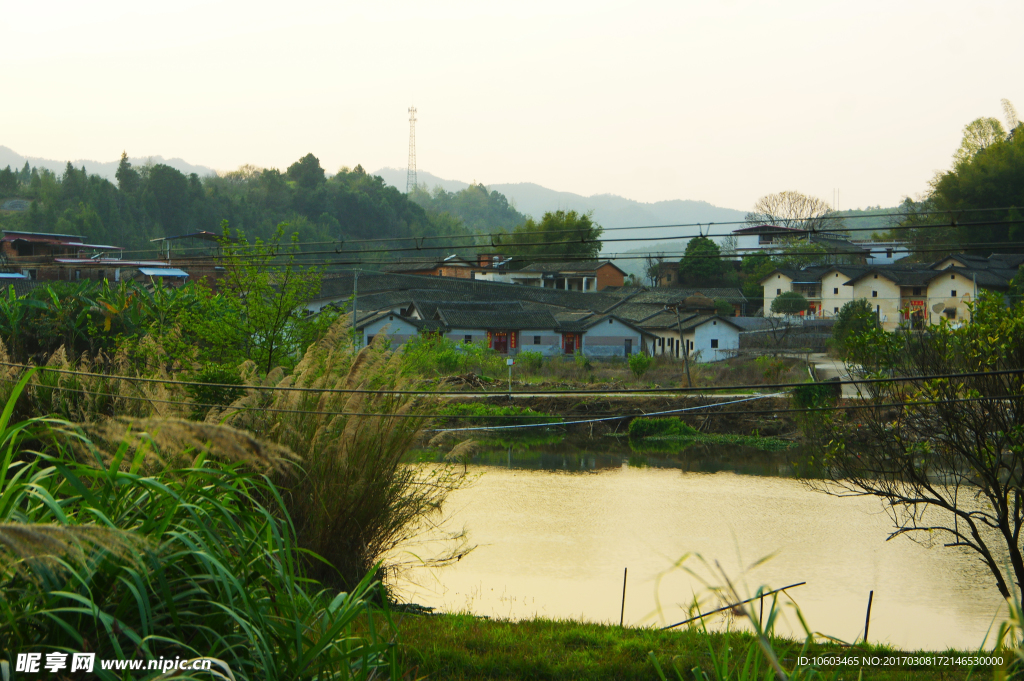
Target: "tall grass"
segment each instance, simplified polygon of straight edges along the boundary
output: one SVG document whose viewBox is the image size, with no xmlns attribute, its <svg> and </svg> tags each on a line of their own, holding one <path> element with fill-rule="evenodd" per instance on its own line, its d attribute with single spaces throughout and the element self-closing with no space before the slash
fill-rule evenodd
<svg viewBox="0 0 1024 681">
<path fill-rule="evenodd" d="M 24 376 L 0 417 L 0 620 L 0 659 L 26 652 L 95 652 L 98 659 L 216 658 L 228 665 L 235 679 L 258 680 L 367 679 L 396 674 L 390 619 L 383 630 L 356 625 L 367 615 L 380 585 L 367 576 L 346 593 L 326 592 L 303 575 L 296 535 L 275 484 L 246 462 L 222 463 L 196 451 L 189 466 L 144 473 L 149 444 L 122 443 L 115 451 L 101 451 L 83 431 L 67 421 L 42 417 L 11 423 L 14 401 L 31 376 Z M 96 667 L 95 678 L 111 681 L 121 676 Z"/>
<path fill-rule="evenodd" d="M 372 389 L 389 390 L 416 387 L 419 379 L 405 375 L 402 355 L 388 351 L 377 341 L 356 352 L 347 341 L 347 327 L 338 322 L 321 341 L 311 346 L 291 374 L 272 372 L 264 381 L 272 385 L 307 388 L 310 392 L 253 391 L 227 408 L 226 421 L 297 453 L 304 463 L 295 476 L 280 474 L 275 477 L 296 528 L 299 544 L 326 560 L 308 560 L 309 575 L 324 583 L 350 589 L 372 568 L 404 542 L 437 526 L 446 496 L 463 482 L 457 467 L 418 467 L 403 462 L 418 437 L 429 412 L 438 404 L 436 398 L 410 395 L 321 392 L 326 389 Z M 455 532 L 449 552 L 425 559 L 436 565 L 458 558 L 465 549 L 462 534 Z"/>
</svg>

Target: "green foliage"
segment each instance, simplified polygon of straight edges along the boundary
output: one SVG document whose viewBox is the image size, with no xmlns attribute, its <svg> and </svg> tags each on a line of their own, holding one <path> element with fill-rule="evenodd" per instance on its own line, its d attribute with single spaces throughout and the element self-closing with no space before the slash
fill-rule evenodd
<svg viewBox="0 0 1024 681">
<path fill-rule="evenodd" d="M 417 186 L 410 195 L 410 200 L 423 207 L 432 218 L 436 219 L 445 214 L 473 232 L 482 233 L 489 233 L 500 230 L 509 231 L 521 226 L 527 221 L 527 217 L 511 206 L 505 196 L 496 191 L 490 191 L 482 184 L 474 184 L 457 192 L 448 192 L 439 186 L 430 193 Z"/>
<path fill-rule="evenodd" d="M 735 310 L 732 303 L 730 301 L 723 299 L 715 299 L 715 313 L 721 316 L 728 317 L 735 315 Z"/>
<path fill-rule="evenodd" d="M 677 418 L 671 417 L 641 417 L 631 420 L 628 429 L 628 433 L 631 438 L 662 437 L 683 437 L 696 435 L 697 431 Z"/>
<path fill-rule="evenodd" d="M 515 357 L 517 365 L 521 365 L 524 370 L 530 372 L 537 372 L 542 368 L 544 360 L 542 353 L 534 351 L 522 351 Z"/>
<path fill-rule="evenodd" d="M 592 368 L 592 364 L 589 358 L 581 350 L 576 350 L 573 356 L 573 360 L 577 368 L 582 371 L 590 371 Z"/>
<path fill-rule="evenodd" d="M 533 410 L 527 407 L 511 406 L 502 406 L 478 402 L 449 404 L 437 410 L 437 416 L 442 418 L 449 417 L 460 417 L 456 419 L 450 419 L 452 425 L 463 426 L 474 425 L 499 426 L 533 424 L 552 424 L 561 422 L 561 418 Z"/>
<path fill-rule="evenodd" d="M 687 284 L 693 284 L 698 283 L 705 286 L 715 286 L 721 284 L 726 272 L 726 264 L 720 257 L 720 250 L 716 242 L 706 237 L 697 237 L 689 240 L 679 266 L 680 282 Z"/>
<path fill-rule="evenodd" d="M 202 230 L 217 231 L 224 219 L 253 239 L 270 240 L 281 222 L 291 224 L 303 241 L 445 235 L 465 236 L 472 233 L 461 221 L 445 213 L 428 212 L 378 177 L 368 176 L 362 168 L 343 169 L 328 180 L 316 157 L 310 153 L 289 167 L 287 172 L 246 166 L 225 174 L 201 178 L 196 175 L 186 175 L 166 165 L 134 167 L 123 153 L 113 183 L 69 165 L 61 176 L 44 170 L 0 171 L 0 197 L 21 198 L 32 202 L 28 211 L 0 214 L 0 229 L 78 234 L 88 242 L 120 245 L 135 251 L 135 258 L 153 257 L 157 250 L 151 239 Z"/>
<path fill-rule="evenodd" d="M 793 404 L 797 408 L 818 408 L 835 404 L 841 396 L 841 384 L 837 382 L 817 382 L 799 386 L 794 389 L 792 395 Z"/>
<path fill-rule="evenodd" d="M 628 358 L 628 364 L 631 372 L 637 380 L 641 379 L 651 365 L 653 361 L 652 357 L 641 352 L 631 354 Z"/>
<path fill-rule="evenodd" d="M 770 311 L 774 314 L 795 315 L 804 312 L 808 309 L 808 301 L 804 296 L 796 292 L 791 291 L 787 291 L 775 297 L 772 302 Z"/>
<path fill-rule="evenodd" d="M 865 299 L 857 299 L 845 303 L 836 316 L 832 334 L 834 346 L 839 353 L 846 355 L 848 342 L 851 338 L 876 327 L 877 323 L 876 315 L 869 302 Z"/>
<path fill-rule="evenodd" d="M 244 396 L 243 379 L 237 366 L 208 363 L 195 373 L 187 376 L 187 380 L 199 383 L 199 385 L 188 385 L 184 388 L 189 397 L 196 405 L 193 409 L 192 418 L 196 420 L 202 420 L 210 409 L 211 405 L 225 406 Z"/>
<path fill-rule="evenodd" d="M 114 681 L 122 676 L 99 668 L 98 659 L 214 658 L 229 666 L 234 679 L 263 680 L 367 679 L 397 671 L 390 642 L 395 627 L 384 613 L 371 628 L 365 620 L 380 587 L 367 577 L 343 594 L 328 593 L 303 577 L 294 531 L 276 487 L 250 463 L 218 463 L 197 452 L 158 451 L 124 440 L 107 451 L 70 423 L 42 417 L 10 424 L 11 401 L 0 420 L 0 589 L 0 637 L 11 660 L 19 653 L 57 650 L 96 653 L 95 679 Z M 181 455 L 191 464 L 150 466 L 150 457 Z M 30 439 L 35 452 L 25 450 Z"/>
<path fill-rule="evenodd" d="M 503 253 L 517 257 L 522 265 L 529 264 L 532 259 L 556 261 L 562 258 L 596 258 L 601 249 L 600 237 L 603 231 L 602 227 L 593 222 L 591 213 L 578 214 L 575 210 L 546 212 L 540 222 L 530 218 L 521 226 L 515 228 L 508 236 L 495 239 L 496 244 Z"/>
<path fill-rule="evenodd" d="M 741 290 L 745 296 L 753 301 L 763 300 L 764 293 L 761 281 L 777 268 L 777 264 L 766 254 L 754 254 L 743 257 L 741 262 L 740 279 Z"/>
</svg>

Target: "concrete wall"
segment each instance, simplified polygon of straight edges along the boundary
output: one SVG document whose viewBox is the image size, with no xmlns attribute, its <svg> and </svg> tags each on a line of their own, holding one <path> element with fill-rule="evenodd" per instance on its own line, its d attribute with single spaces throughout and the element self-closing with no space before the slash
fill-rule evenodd
<svg viewBox="0 0 1024 681">
<path fill-rule="evenodd" d="M 632 353 L 637 353 L 641 351 L 641 334 L 615 319 L 609 319 L 587 329 L 583 334 L 582 346 L 584 354 L 591 357 L 625 357 L 625 341 L 628 339 L 632 341 Z"/>
<path fill-rule="evenodd" d="M 972 278 L 956 273 L 941 273 L 930 282 L 927 289 L 928 298 L 926 307 L 930 323 L 937 324 L 944 317 L 950 318 L 951 321 L 966 322 L 970 320 L 970 312 L 967 304 L 976 299 L 976 287 Z M 955 317 L 949 317 L 942 312 L 933 312 L 931 307 L 942 302 L 944 308 L 956 309 Z"/>
<path fill-rule="evenodd" d="M 368 325 L 362 329 L 362 344 L 367 345 L 374 335 L 385 334 L 391 341 L 392 348 L 396 348 L 417 335 L 419 329 L 393 314 L 378 320 Z"/>
<path fill-rule="evenodd" d="M 739 329 L 719 320 L 710 320 L 693 329 L 693 356 L 699 353 L 700 361 L 711 362 L 725 360 L 733 355 L 727 350 L 735 350 L 739 348 Z M 718 349 L 712 347 L 712 340 L 717 340 Z"/>
<path fill-rule="evenodd" d="M 763 303 L 765 316 L 770 316 L 771 302 L 780 294 L 792 291 L 792 280 L 787 276 L 780 273 L 776 273 L 769 278 L 762 281 L 764 289 L 764 298 Z"/>
<path fill-rule="evenodd" d="M 853 287 L 843 285 L 851 279 L 844 274 L 837 272 L 828 272 L 821 278 L 821 304 L 824 317 L 828 318 L 833 317 L 845 304 L 853 299 Z"/>
<path fill-rule="evenodd" d="M 882 274 L 869 274 L 851 286 L 846 286 L 853 289 L 853 298 L 863 298 L 871 305 L 871 309 L 875 311 L 883 329 L 890 331 L 897 329 L 901 319 L 900 307 L 901 307 L 900 287 Z"/>
</svg>

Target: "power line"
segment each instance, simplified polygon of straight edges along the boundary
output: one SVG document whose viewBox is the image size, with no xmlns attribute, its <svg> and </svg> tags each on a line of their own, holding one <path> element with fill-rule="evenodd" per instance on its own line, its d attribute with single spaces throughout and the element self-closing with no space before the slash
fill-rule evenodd
<svg viewBox="0 0 1024 681">
<path fill-rule="evenodd" d="M 803 383 L 746 384 L 711 387 L 693 387 L 646 389 L 580 389 L 544 391 L 463 391 L 336 388 L 313 388 L 294 386 L 243 385 L 128 376 L 71 370 L 6 362 L 0 362 L 0 366 L 6 366 L 25 370 L 36 369 L 39 373 L 48 372 L 69 375 L 168 385 L 195 386 L 261 391 L 330 394 L 373 394 L 434 396 L 499 396 L 518 395 L 533 396 L 594 394 L 642 394 L 651 396 L 732 391 L 740 390 L 794 388 L 813 384 Z M 853 379 L 822 382 L 826 385 L 849 385 L 910 382 L 954 378 L 966 378 L 1024 374 L 1024 368 L 940 374 L 917 376 Z"/>
<path fill-rule="evenodd" d="M 119 395 L 113 396 L 105 392 L 66 387 L 50 387 L 54 391 L 99 396 L 142 402 L 223 409 L 225 411 L 249 411 L 329 416 L 352 416 L 386 418 L 449 419 L 487 419 L 538 418 L 563 419 L 571 416 L 538 413 L 534 415 L 462 415 L 327 411 L 291 409 L 244 405 L 238 407 L 208 403 L 192 403 L 184 404 L 179 400 L 166 400 L 141 396 Z M 827 411 L 844 411 L 901 407 L 906 408 L 944 404 L 953 404 L 1024 399 L 1024 395 L 1001 395 L 964 398 L 940 399 L 906 402 L 884 403 L 839 404 L 823 407 L 784 408 L 765 410 L 731 410 L 710 412 L 709 416 L 746 415 L 772 415 L 782 413 L 803 413 Z M 599 420 L 620 420 L 654 415 L 646 413 L 616 414 L 608 418 L 528 424 L 532 427 L 566 426 L 581 423 L 590 423 Z M 712 409 L 720 405 L 748 401 L 742 399 L 726 403 L 714 403 L 681 409 L 677 411 L 691 411 L 695 409 Z M 0 378 L 0 382 L 13 384 L 18 382 L 14 379 Z M 778 395 L 760 395 L 753 399 L 774 398 Z M 482 427 L 486 430 L 502 429 L 506 426 Z M 449 429 L 454 431 L 467 429 Z"/>
<path fill-rule="evenodd" d="M 490 239 L 493 247 L 499 247 L 492 240 L 510 237 L 514 232 L 488 232 L 484 233 L 460 235 L 408 236 L 320 241 L 298 242 L 299 246 L 305 245 L 394 243 L 405 241 L 414 241 L 415 247 L 400 250 L 443 249 L 443 244 L 427 245 L 428 242 L 473 239 Z M 952 218 L 948 223 L 913 225 L 891 225 L 882 229 L 875 227 L 842 227 L 821 231 L 825 233 L 895 231 L 939 227 L 960 227 L 975 224 L 995 225 L 1016 224 L 1021 221 L 996 220 L 983 222 L 963 223 Z M 746 220 L 737 221 L 677 223 L 627 226 L 602 228 L 602 232 L 640 230 L 689 228 L 710 229 L 712 225 L 721 226 L 750 225 Z M 904 213 L 891 213 L 870 215 L 840 216 L 842 220 L 873 219 L 884 217 L 906 218 L 912 216 L 925 216 L 1009 211 L 1012 207 L 998 208 L 983 208 L 954 211 L 928 211 L 910 214 Z M 158 251 L 151 249 L 119 249 L 121 253 L 149 253 Z M 546 230 L 545 234 L 576 233 L 576 229 Z M 710 238 L 731 236 L 733 232 L 713 234 L 709 231 L 705 236 Z M 182 247 L 179 251 L 196 250 L 207 250 L 209 246 Z M 472 244 L 453 248 L 479 248 L 480 244 Z M 779 227 L 766 222 L 767 227 Z M 625 241 L 642 240 L 637 239 L 619 239 Z M 815 218 L 808 218 L 806 222 L 813 222 Z M 661 237 L 654 237 L 650 240 L 656 240 Z M 506 246 L 516 244 L 500 244 Z"/>
</svg>

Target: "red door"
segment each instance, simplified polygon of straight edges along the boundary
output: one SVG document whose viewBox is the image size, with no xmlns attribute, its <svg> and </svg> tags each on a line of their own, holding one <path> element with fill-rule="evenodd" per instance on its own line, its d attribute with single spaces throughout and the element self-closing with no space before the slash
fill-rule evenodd
<svg viewBox="0 0 1024 681">
<path fill-rule="evenodd" d="M 576 350 L 576 334 L 571 333 L 563 334 L 563 342 L 564 350 L 565 354 L 574 354 Z"/>
<path fill-rule="evenodd" d="M 508 354 L 509 342 L 508 333 L 502 332 L 497 332 L 493 334 L 492 341 L 492 346 L 495 351 L 501 354 Z"/>
</svg>

